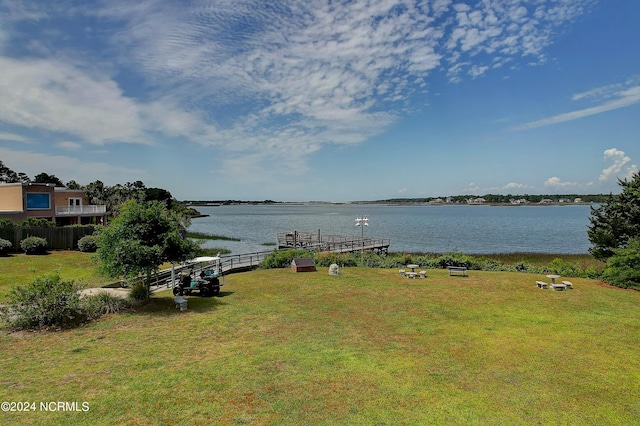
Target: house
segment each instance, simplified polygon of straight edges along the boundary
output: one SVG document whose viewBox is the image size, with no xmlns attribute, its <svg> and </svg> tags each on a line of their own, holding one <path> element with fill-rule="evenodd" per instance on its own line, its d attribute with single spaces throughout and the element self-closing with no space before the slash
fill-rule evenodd
<svg viewBox="0 0 640 426">
<path fill-rule="evenodd" d="M 485 199 L 480 197 L 481 198 L 471 198 L 467 199 L 467 203 L 471 205 L 474 205 L 483 204 L 487 201 Z"/>
<path fill-rule="evenodd" d="M 316 266 L 314 260 L 310 258 L 294 258 L 291 263 L 291 267 L 292 271 L 297 272 L 311 272 L 316 271 Z"/>
<path fill-rule="evenodd" d="M 15 222 L 27 219 L 31 217 L 47 219 L 59 225 L 82 224 L 105 224 L 108 213 L 105 205 L 90 205 L 85 190 L 73 190 L 57 187 L 51 183 L 0 183 L 0 218 L 6 218 Z"/>
</svg>

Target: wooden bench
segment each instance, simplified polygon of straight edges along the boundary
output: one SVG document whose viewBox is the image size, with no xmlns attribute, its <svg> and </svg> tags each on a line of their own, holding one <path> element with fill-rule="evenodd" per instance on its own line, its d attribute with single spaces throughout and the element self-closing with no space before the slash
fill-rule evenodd
<svg viewBox="0 0 640 426">
<path fill-rule="evenodd" d="M 536 281 L 538 288 L 543 289 L 547 289 L 547 285 L 549 285 L 545 282 L 540 281 Z"/>
<path fill-rule="evenodd" d="M 569 281 L 562 281 L 562 285 L 563 284 L 565 285 L 567 289 L 572 289 L 572 283 Z"/>
<path fill-rule="evenodd" d="M 448 267 L 447 267 L 450 276 L 457 274 L 464 276 L 467 276 L 467 268 L 465 267 L 454 266 L 450 266 Z"/>
<path fill-rule="evenodd" d="M 551 284 L 550 286 L 553 290 L 558 291 L 566 291 L 566 285 L 562 284 Z"/>
</svg>

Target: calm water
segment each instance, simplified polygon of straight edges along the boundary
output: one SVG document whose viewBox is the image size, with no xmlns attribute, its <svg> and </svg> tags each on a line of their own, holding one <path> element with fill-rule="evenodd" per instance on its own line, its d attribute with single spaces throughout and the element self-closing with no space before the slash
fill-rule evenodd
<svg viewBox="0 0 640 426">
<path fill-rule="evenodd" d="M 365 228 L 365 236 L 391 239 L 391 252 L 430 252 L 441 253 L 456 249 L 466 253 L 501 253 L 516 252 L 567 253 L 577 254 L 586 253 L 590 245 L 586 233 L 590 215 L 590 207 L 585 205 L 545 206 L 472 206 L 466 205 L 418 206 L 348 205 L 260 205 L 254 206 L 237 205 L 233 206 L 197 207 L 200 212 L 211 216 L 193 219 L 190 230 L 242 239 L 240 242 L 208 241 L 204 247 L 225 247 L 237 254 L 274 249 L 263 243 L 276 243 L 278 232 L 294 231 L 317 232 L 332 234 L 360 236 L 362 231 L 355 226 L 355 218 L 362 215 L 369 217 L 370 226 Z"/>
</svg>

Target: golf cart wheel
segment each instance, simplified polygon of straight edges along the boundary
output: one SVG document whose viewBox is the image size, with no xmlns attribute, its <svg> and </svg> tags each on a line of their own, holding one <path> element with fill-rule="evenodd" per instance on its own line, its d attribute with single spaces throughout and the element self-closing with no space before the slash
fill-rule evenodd
<svg viewBox="0 0 640 426">
<path fill-rule="evenodd" d="M 179 287 L 174 287 L 172 291 L 174 296 L 178 296 L 180 294 L 180 290 Z"/>
<path fill-rule="evenodd" d="M 218 296 L 220 293 L 220 287 L 218 286 L 213 289 L 213 294 L 214 296 Z"/>
<path fill-rule="evenodd" d="M 209 288 L 205 286 L 200 288 L 200 296 L 203 297 L 209 297 L 210 295 L 210 290 Z"/>
</svg>

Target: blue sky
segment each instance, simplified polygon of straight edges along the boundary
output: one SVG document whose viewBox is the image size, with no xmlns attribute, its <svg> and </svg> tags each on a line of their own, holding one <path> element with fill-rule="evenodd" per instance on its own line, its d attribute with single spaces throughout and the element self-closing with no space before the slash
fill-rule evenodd
<svg viewBox="0 0 640 426">
<path fill-rule="evenodd" d="M 242 0 L 186 1 L 40 1 L 0 0 L 0 159 L 13 170 L 33 176 L 41 172 L 85 184 L 99 179 L 109 185 L 141 180 L 149 187 L 165 187 L 178 199 L 228 199 L 296 201 L 346 201 L 493 193 L 530 194 L 619 192 L 617 181 L 638 171 L 640 151 L 640 2 L 629 0 L 488 0 L 246 1 Z"/>
</svg>

